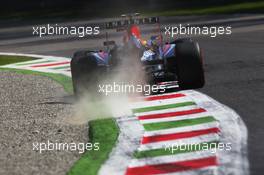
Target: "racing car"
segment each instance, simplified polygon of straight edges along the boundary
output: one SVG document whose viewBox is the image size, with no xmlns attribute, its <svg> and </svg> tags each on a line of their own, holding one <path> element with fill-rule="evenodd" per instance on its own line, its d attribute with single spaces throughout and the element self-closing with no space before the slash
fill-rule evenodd
<svg viewBox="0 0 264 175">
<path fill-rule="evenodd" d="M 103 79 L 105 80 L 115 72 L 119 70 L 123 75 L 127 73 L 125 69 L 121 70 L 119 69 L 123 62 L 130 61 L 126 69 L 132 69 L 132 73 L 136 71 L 140 71 L 145 78 L 147 83 L 152 84 L 158 84 L 164 82 L 177 82 L 179 89 L 183 90 L 190 89 L 194 89 L 203 87 L 205 82 L 204 78 L 203 61 L 203 57 L 198 43 L 189 38 L 180 38 L 170 42 L 165 42 L 163 38 L 162 31 L 160 27 L 160 21 L 159 17 L 140 17 L 138 13 L 122 15 L 121 19 L 105 23 L 105 30 L 115 30 L 118 32 L 123 32 L 122 42 L 118 45 L 114 40 L 109 41 L 108 31 L 106 34 L 106 39 L 103 44 L 105 48 L 98 50 L 83 50 L 75 52 L 71 61 L 71 70 L 74 92 L 77 96 L 81 94 L 85 91 L 95 91 L 98 89 L 98 85 Z M 144 39 L 142 36 L 140 27 L 144 25 L 153 25 L 157 26 L 158 34 L 150 36 L 148 40 Z"/>
</svg>

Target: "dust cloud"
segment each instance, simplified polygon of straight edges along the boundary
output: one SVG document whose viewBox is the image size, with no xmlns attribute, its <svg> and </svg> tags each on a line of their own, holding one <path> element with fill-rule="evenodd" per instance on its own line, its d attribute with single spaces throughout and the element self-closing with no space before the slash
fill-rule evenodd
<svg viewBox="0 0 264 175">
<path fill-rule="evenodd" d="M 98 91 L 93 93 L 86 91 L 82 97 L 78 99 L 74 105 L 74 109 L 73 116 L 69 118 L 68 122 L 75 124 L 82 124 L 86 123 L 91 120 L 107 118 L 114 117 L 114 118 L 127 116 L 131 116 L 132 112 L 129 106 L 129 102 L 131 98 L 142 95 L 143 94 L 131 93 L 111 93 L 107 95 L 99 92 L 99 86 Z M 125 57 L 121 58 L 120 63 L 115 69 L 115 72 L 110 75 L 112 76 L 107 76 L 107 78 L 101 77 L 102 79 L 99 84 L 103 85 L 104 84 L 110 84 L 114 82 L 118 84 L 118 83 L 123 84 L 127 83 L 136 85 L 137 84 L 145 84 L 146 81 L 143 73 L 142 66 L 140 62 L 139 53 L 132 52 L 134 53 L 132 54 L 125 53 Z"/>
</svg>

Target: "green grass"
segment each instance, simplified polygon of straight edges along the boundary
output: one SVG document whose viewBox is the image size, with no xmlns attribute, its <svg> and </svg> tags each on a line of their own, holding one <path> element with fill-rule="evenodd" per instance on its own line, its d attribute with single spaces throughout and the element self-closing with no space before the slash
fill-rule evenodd
<svg viewBox="0 0 264 175">
<path fill-rule="evenodd" d="M 165 129 L 175 128 L 179 127 L 190 126 L 199 124 L 212 122 L 217 120 L 213 117 L 211 116 L 207 116 L 205 117 L 198 118 L 192 119 L 187 119 L 175 121 L 162 122 L 152 123 L 148 123 L 143 125 L 145 130 L 148 131 L 158 130 Z"/>
<path fill-rule="evenodd" d="M 146 112 L 158 110 L 170 109 L 171 108 L 182 107 L 186 106 L 195 105 L 195 102 L 184 102 L 180 103 L 170 104 L 165 105 L 155 106 L 140 108 L 136 108 L 132 110 L 134 112 L 132 113 L 137 113 Z"/>
<path fill-rule="evenodd" d="M 198 15 L 217 14 L 225 14 L 236 13 L 249 12 L 253 12 L 264 11 L 264 2 L 246 2 L 244 3 L 230 4 L 219 6 L 208 7 L 202 8 L 197 8 L 183 9 L 179 9 L 164 11 L 150 13 L 146 13 L 145 15 L 150 16 L 154 15 L 159 16 L 170 16 L 189 15 Z"/>
<path fill-rule="evenodd" d="M 143 158 L 153 157 L 160 156 L 171 155 L 184 153 L 191 152 L 199 151 L 203 150 L 207 150 L 209 146 L 211 149 L 216 147 L 218 143 L 217 141 L 213 141 L 211 142 L 206 142 L 198 144 L 191 144 L 184 146 L 176 148 L 177 145 L 174 146 L 172 151 L 172 147 L 166 148 L 168 149 L 163 148 L 150 150 L 143 151 L 139 151 L 134 153 L 134 157 L 138 159 Z"/>
<path fill-rule="evenodd" d="M 114 119 L 101 119 L 103 120 L 98 120 L 90 121 L 89 124 L 89 138 L 90 138 L 89 142 L 94 143 L 98 142 L 99 144 L 100 142 L 100 150 L 98 151 L 93 151 L 95 150 L 85 152 L 82 156 L 73 166 L 68 173 L 68 175 L 96 175 L 99 170 L 100 166 L 106 161 L 112 149 L 115 145 L 117 140 L 119 131 L 118 127 L 115 122 Z"/>
<path fill-rule="evenodd" d="M 0 55 L 0 66 L 3 65 L 15 63 L 20 62 L 35 60 L 36 58 L 21 56 L 10 56 Z"/>
</svg>

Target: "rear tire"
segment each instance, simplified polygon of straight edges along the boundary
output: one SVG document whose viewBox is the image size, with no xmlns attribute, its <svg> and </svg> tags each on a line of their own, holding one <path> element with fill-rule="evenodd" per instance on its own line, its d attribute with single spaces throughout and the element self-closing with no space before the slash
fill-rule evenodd
<svg viewBox="0 0 264 175">
<path fill-rule="evenodd" d="M 185 41 L 177 43 L 175 48 L 176 70 L 177 75 L 180 88 L 183 89 L 194 89 L 203 87 L 205 83 L 204 76 L 204 72 L 201 52 L 198 43 L 190 40 L 185 40 Z"/>
<path fill-rule="evenodd" d="M 85 93 L 93 94 L 98 92 L 98 86 L 100 78 L 99 75 L 103 73 L 99 71 L 103 71 L 98 65 L 96 59 L 92 53 L 91 51 L 77 51 L 76 54 L 75 52 L 71 61 L 71 70 L 73 87 L 74 93 L 76 97 L 79 97 Z"/>
</svg>

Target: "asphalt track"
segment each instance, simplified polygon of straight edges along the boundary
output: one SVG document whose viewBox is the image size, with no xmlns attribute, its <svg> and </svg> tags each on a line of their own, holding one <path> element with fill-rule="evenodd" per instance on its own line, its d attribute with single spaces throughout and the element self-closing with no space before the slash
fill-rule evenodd
<svg viewBox="0 0 264 175">
<path fill-rule="evenodd" d="M 244 21 L 229 24 L 234 26 L 232 34 L 227 36 L 219 36 L 215 38 L 197 36 L 195 38 L 200 44 L 203 49 L 205 57 L 206 86 L 200 91 L 212 97 L 218 101 L 234 109 L 243 119 L 249 131 L 248 142 L 249 153 L 250 171 L 252 175 L 261 175 L 264 170 L 263 164 L 264 152 L 262 151 L 264 146 L 264 130 L 262 121 L 264 100 L 264 60 L 263 56 L 264 36 L 264 20 L 255 22 L 245 21 Z M 103 38 L 86 38 L 78 39 L 67 38 L 46 40 L 36 38 L 32 40 L 31 34 L 9 38 L 7 34 L 3 31 L 0 36 L 0 52 L 7 52 L 32 53 L 50 55 L 71 56 L 74 51 L 83 48 L 97 48 L 102 44 Z M 210 16 L 209 20 L 213 19 Z"/>
</svg>

